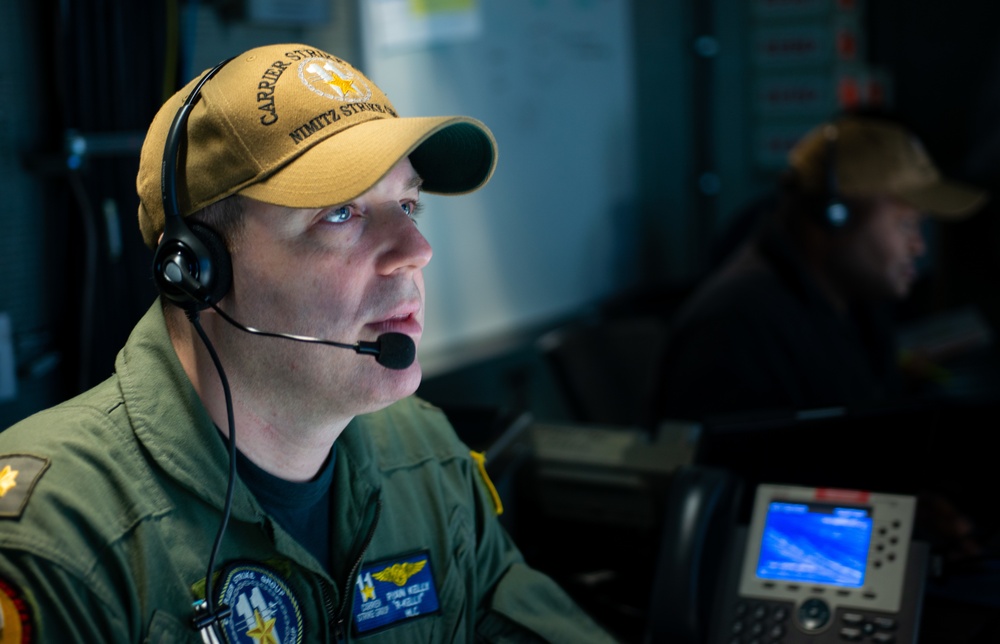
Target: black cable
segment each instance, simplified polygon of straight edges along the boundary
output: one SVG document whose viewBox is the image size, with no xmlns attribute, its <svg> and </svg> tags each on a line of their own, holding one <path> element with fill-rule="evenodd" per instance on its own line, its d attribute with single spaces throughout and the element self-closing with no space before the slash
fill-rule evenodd
<svg viewBox="0 0 1000 644">
<path fill-rule="evenodd" d="M 96 283 L 97 275 L 97 224 L 92 206 L 85 186 L 78 170 L 71 170 L 67 176 L 78 206 L 84 236 L 83 251 L 82 292 L 80 302 L 80 313 L 79 336 L 80 346 L 77 385 L 78 391 L 83 391 L 89 387 L 92 358 L 92 348 L 94 344 Z"/>
<path fill-rule="evenodd" d="M 229 435 L 229 477 L 223 510 L 223 514 L 209 558 L 206 575 L 205 596 L 208 617 L 213 621 L 217 621 L 215 602 L 213 594 L 213 573 L 225 531 L 231 514 L 236 478 L 236 439 L 234 413 L 231 392 L 228 380 L 218 355 L 214 347 L 200 323 L 198 310 L 187 310 L 186 314 L 206 347 L 219 374 L 225 397 Z"/>
<path fill-rule="evenodd" d="M 342 348 L 357 349 L 359 345 L 353 345 L 345 343 L 313 337 L 286 333 L 266 331 L 247 326 L 237 321 L 220 308 L 214 303 L 208 305 L 228 323 L 243 331 L 254 335 L 291 340 L 308 343 L 320 344 Z"/>
</svg>

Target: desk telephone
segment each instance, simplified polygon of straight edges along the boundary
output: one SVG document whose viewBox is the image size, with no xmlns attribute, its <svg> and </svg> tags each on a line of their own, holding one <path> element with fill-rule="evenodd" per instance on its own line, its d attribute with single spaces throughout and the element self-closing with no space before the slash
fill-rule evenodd
<svg viewBox="0 0 1000 644">
<path fill-rule="evenodd" d="M 733 513 L 727 523 L 709 515 L 730 511 L 732 506 L 717 499 L 733 493 L 720 486 L 732 484 L 711 470 L 679 475 L 664 525 L 663 547 L 659 585 L 654 591 L 649 641 L 707 642 L 711 644 L 813 644 L 857 642 L 880 644 L 911 644 L 917 642 L 929 551 L 928 544 L 911 540 L 916 504 L 916 497 L 860 491 L 767 484 L 757 485 L 749 525 L 737 525 Z M 721 530 L 726 535 L 723 544 L 706 547 Z"/>
<path fill-rule="evenodd" d="M 763 484 L 757 488 L 750 524 L 732 543 L 731 559 L 742 563 L 728 567 L 710 630 L 710 642 L 721 644 L 782 642 L 786 643 L 865 642 L 897 644 L 917 642 L 928 549 L 925 543 L 911 542 L 916 500 L 911 496 L 844 490 Z"/>
</svg>

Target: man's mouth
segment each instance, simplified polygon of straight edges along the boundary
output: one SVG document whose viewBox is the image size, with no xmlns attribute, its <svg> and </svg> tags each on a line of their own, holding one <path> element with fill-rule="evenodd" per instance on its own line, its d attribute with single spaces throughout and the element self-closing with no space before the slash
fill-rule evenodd
<svg viewBox="0 0 1000 644">
<path fill-rule="evenodd" d="M 410 308 L 396 312 L 384 318 L 368 324 L 365 326 L 378 334 L 390 332 L 403 333 L 412 337 L 417 338 L 422 334 L 422 324 L 418 316 L 419 309 L 414 310 L 411 306 Z"/>
</svg>

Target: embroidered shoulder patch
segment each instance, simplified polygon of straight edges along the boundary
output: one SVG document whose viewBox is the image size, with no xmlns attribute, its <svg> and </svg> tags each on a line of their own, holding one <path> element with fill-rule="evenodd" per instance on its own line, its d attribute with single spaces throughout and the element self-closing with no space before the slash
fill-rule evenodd
<svg viewBox="0 0 1000 644">
<path fill-rule="evenodd" d="M 243 561 L 235 562 L 226 568 L 220 576 L 221 586 L 219 602 L 230 607 L 232 613 L 222 622 L 227 641 L 231 644 L 257 644 L 266 642 L 276 644 L 297 644 L 303 641 L 303 618 L 298 600 L 276 570 L 258 562 Z"/>
<path fill-rule="evenodd" d="M 35 485 L 49 465 L 49 460 L 32 455 L 18 454 L 0 455 L 0 518 L 15 519 L 20 517 Z"/>
<path fill-rule="evenodd" d="M 357 634 L 363 634 L 397 625 L 405 621 L 440 612 L 439 600 L 428 551 L 422 551 L 408 555 L 402 555 L 367 564 L 362 567 L 356 580 L 353 607 L 353 626 Z"/>
<path fill-rule="evenodd" d="M 21 593 L 13 584 L 0 577 L 0 642 L 7 644 L 29 644 L 34 641 L 34 630 L 30 606 Z"/>
</svg>

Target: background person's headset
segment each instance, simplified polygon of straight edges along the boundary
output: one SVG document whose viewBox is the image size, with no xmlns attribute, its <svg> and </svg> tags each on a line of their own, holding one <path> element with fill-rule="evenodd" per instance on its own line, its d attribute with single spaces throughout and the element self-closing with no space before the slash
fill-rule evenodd
<svg viewBox="0 0 1000 644">
<path fill-rule="evenodd" d="M 826 141 L 826 148 L 824 158 L 824 166 L 826 201 L 823 210 L 823 221 L 829 227 L 835 229 L 841 229 L 846 226 L 850 218 L 850 210 L 840 193 L 837 178 L 837 146 L 838 130 L 835 125 L 829 124 L 823 129 Z"/>
</svg>

